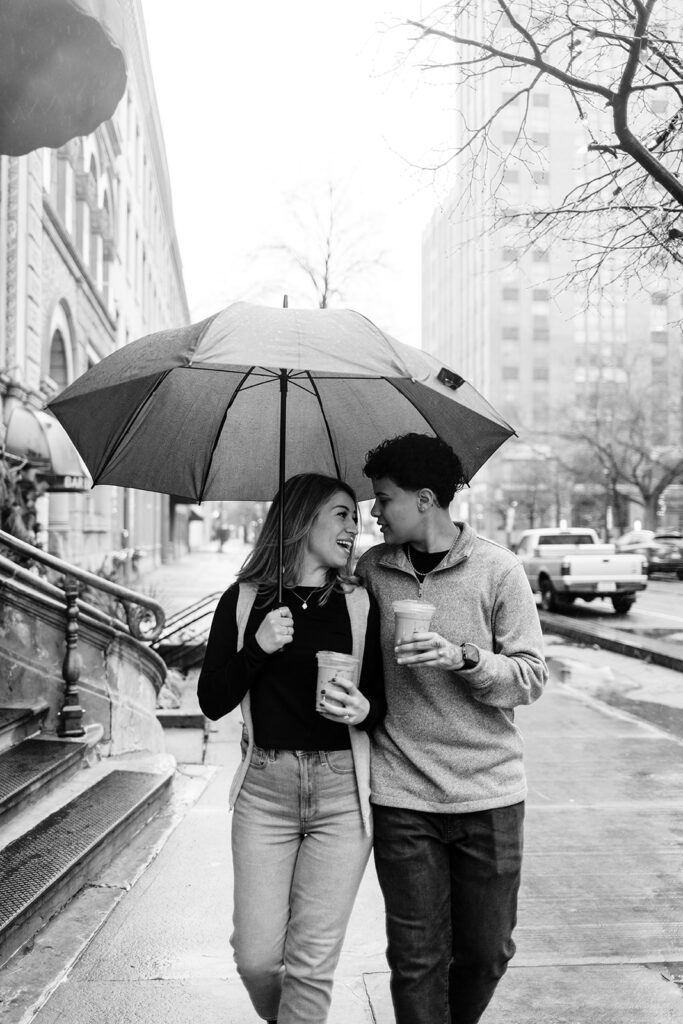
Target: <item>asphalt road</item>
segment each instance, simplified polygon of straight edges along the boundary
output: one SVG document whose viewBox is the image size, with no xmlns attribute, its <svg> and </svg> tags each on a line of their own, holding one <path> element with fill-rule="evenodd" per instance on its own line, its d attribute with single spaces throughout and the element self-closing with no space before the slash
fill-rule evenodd
<svg viewBox="0 0 683 1024">
<path fill-rule="evenodd" d="M 606 624 L 611 627 L 623 629 L 629 632 L 658 637 L 683 645 L 683 582 L 671 576 L 659 576 L 649 580 L 646 590 L 638 594 L 634 605 L 626 615 L 618 615 L 614 612 L 611 601 L 599 599 L 589 603 L 579 599 L 566 611 L 559 614 L 563 615 L 571 615 L 574 620 Z"/>
</svg>

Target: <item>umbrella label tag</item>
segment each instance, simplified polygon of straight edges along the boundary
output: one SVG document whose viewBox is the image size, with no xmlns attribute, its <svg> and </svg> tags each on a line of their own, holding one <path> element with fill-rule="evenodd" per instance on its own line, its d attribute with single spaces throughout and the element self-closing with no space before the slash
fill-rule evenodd
<svg viewBox="0 0 683 1024">
<path fill-rule="evenodd" d="M 444 384 L 447 387 L 455 391 L 465 383 L 464 379 L 458 374 L 446 368 L 442 368 L 437 375 L 437 380 Z"/>
</svg>

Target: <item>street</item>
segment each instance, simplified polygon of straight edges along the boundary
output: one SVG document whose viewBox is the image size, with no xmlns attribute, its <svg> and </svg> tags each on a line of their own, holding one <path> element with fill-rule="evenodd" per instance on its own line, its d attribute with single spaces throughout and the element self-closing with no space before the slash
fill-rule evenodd
<svg viewBox="0 0 683 1024">
<path fill-rule="evenodd" d="M 646 589 L 638 594 L 635 603 L 629 613 L 621 616 L 616 614 L 609 600 L 599 600 L 589 603 L 579 599 L 569 608 L 561 613 L 561 617 L 570 616 L 580 622 L 602 622 L 614 628 L 646 636 L 658 637 L 673 643 L 683 644 L 683 582 L 672 576 L 660 576 L 649 579 Z"/>
</svg>

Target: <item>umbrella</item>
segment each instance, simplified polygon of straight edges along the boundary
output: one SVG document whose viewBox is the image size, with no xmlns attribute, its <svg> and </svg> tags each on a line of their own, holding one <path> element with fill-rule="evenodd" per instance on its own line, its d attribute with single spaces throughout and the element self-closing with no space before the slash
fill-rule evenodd
<svg viewBox="0 0 683 1024">
<path fill-rule="evenodd" d="M 315 471 L 345 479 L 361 498 L 372 496 L 372 484 L 361 474 L 366 451 L 385 438 L 412 431 L 439 435 L 458 453 L 468 480 L 514 430 L 468 382 L 426 353 L 396 341 L 362 315 L 350 310 L 273 308 L 238 302 L 200 323 L 147 336 L 111 354 L 67 387 L 50 405 L 83 457 L 95 484 L 109 484 L 165 492 L 197 501 L 270 499 L 287 475 Z"/>
<path fill-rule="evenodd" d="M 0 153 L 18 156 L 43 146 L 57 148 L 73 137 L 88 134 L 112 115 L 126 87 L 126 66 L 122 50 L 123 34 L 123 16 L 117 0 L 2 0 L 0 7 Z"/>
</svg>

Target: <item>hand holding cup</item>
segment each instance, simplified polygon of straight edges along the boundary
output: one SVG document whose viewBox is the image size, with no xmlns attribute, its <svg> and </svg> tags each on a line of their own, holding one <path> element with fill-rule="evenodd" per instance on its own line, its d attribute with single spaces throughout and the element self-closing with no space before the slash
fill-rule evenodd
<svg viewBox="0 0 683 1024">
<path fill-rule="evenodd" d="M 397 644 L 394 648 L 397 664 L 410 666 L 415 665 L 425 665 L 446 670 L 456 670 L 463 667 L 463 658 L 460 646 L 445 639 L 437 633 L 428 631 L 419 632 L 415 631 L 410 639 Z"/>
<path fill-rule="evenodd" d="M 324 687 L 320 689 L 318 701 L 318 710 L 321 715 L 329 720 L 339 722 L 346 725 L 358 725 L 368 716 L 370 705 L 367 699 L 356 686 L 354 681 L 341 676 L 337 675 L 328 680 Z"/>
</svg>

